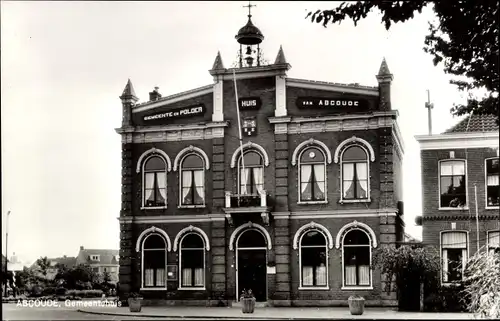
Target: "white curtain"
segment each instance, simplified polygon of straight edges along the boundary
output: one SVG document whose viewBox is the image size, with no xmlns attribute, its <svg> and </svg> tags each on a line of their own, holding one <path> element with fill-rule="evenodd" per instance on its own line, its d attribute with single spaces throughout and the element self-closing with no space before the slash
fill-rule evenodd
<svg viewBox="0 0 500 321">
<path fill-rule="evenodd" d="M 364 190 L 360 192 L 361 199 L 362 198 L 366 198 L 367 196 L 367 192 L 368 188 L 367 183 L 367 163 L 356 163 L 356 171 L 358 180 L 362 189 Z"/>
<path fill-rule="evenodd" d="M 313 284 L 313 267 L 311 266 L 304 266 L 302 270 L 302 285 L 305 286 L 312 286 Z"/>
<path fill-rule="evenodd" d="M 250 169 L 245 167 L 246 168 L 241 168 L 240 173 L 240 194 L 244 195 L 248 194 L 247 185 L 249 183 L 248 181 L 249 179 Z"/>
<path fill-rule="evenodd" d="M 311 179 L 312 167 L 309 165 L 302 165 L 301 168 L 301 181 L 302 185 L 301 190 L 302 194 L 306 189 L 309 183 L 310 185 L 311 181 Z"/>
<path fill-rule="evenodd" d="M 154 269 L 145 269 L 144 284 L 146 286 L 154 286 Z"/>
<path fill-rule="evenodd" d="M 367 265 L 363 265 L 359 266 L 359 285 L 370 285 L 370 267 Z"/>
<path fill-rule="evenodd" d="M 156 286 L 165 286 L 165 269 L 156 269 Z"/>
<path fill-rule="evenodd" d="M 155 177 L 154 173 L 145 173 L 145 187 L 144 185 L 145 191 L 145 200 L 147 200 L 151 197 L 153 193 L 154 181 L 154 177 Z"/>
<path fill-rule="evenodd" d="M 488 233 L 488 245 L 489 251 L 492 255 L 494 253 L 495 249 L 500 248 L 500 231 L 493 231 Z"/>
<path fill-rule="evenodd" d="M 191 283 L 192 277 L 192 269 L 190 268 L 183 268 L 182 271 L 182 286 L 192 286 L 192 281 Z"/>
<path fill-rule="evenodd" d="M 453 175 L 465 175 L 465 163 L 461 161 L 457 161 L 453 162 Z"/>
<path fill-rule="evenodd" d="M 442 266 L 443 282 L 447 282 L 448 280 L 448 260 L 447 251 L 445 248 L 442 252 Z"/>
<path fill-rule="evenodd" d="M 202 170 L 196 170 L 198 171 L 194 171 L 194 179 L 197 193 L 201 199 L 202 204 L 204 201 L 204 171 Z"/>
<path fill-rule="evenodd" d="M 321 192 L 322 193 L 326 192 L 325 191 L 325 166 L 320 164 L 316 165 L 314 165 L 314 172 L 317 184 L 318 185 Z"/>
<path fill-rule="evenodd" d="M 343 190 L 344 198 L 350 198 L 355 195 L 348 195 L 347 193 L 351 190 L 353 182 L 354 182 L 354 164 L 350 163 L 345 163 L 347 164 L 343 164 Z"/>
<path fill-rule="evenodd" d="M 191 171 L 185 170 L 187 171 L 182 171 L 182 199 L 184 200 L 189 193 L 190 190 L 192 185 L 192 175 Z"/>
<path fill-rule="evenodd" d="M 203 286 L 204 284 L 204 269 L 202 268 L 195 268 L 194 271 L 195 276 L 194 281 L 195 282 L 194 286 Z"/>
<path fill-rule="evenodd" d="M 464 232 L 444 232 L 446 233 L 442 233 L 442 247 L 445 248 L 467 248 L 467 234 Z"/>
<path fill-rule="evenodd" d="M 349 265 L 345 267 L 345 285 L 348 286 L 352 285 L 356 285 L 356 266 L 354 265 Z"/>
<path fill-rule="evenodd" d="M 264 177 L 263 176 L 263 168 L 261 167 L 256 167 L 251 169 L 253 170 L 254 183 L 258 193 L 260 194 L 262 192 L 263 188 Z"/>
<path fill-rule="evenodd" d="M 323 263 L 321 266 L 317 266 L 316 269 L 316 276 L 317 280 L 316 285 L 322 286 L 326 286 L 327 282 L 327 270 L 325 265 Z"/>
<path fill-rule="evenodd" d="M 499 184 L 499 176 L 497 175 L 489 175 L 487 178 L 487 186 L 498 186 Z"/>
<path fill-rule="evenodd" d="M 160 192 L 160 195 L 164 198 L 162 199 L 166 200 L 166 173 L 164 172 L 157 172 L 157 185 Z"/>
</svg>

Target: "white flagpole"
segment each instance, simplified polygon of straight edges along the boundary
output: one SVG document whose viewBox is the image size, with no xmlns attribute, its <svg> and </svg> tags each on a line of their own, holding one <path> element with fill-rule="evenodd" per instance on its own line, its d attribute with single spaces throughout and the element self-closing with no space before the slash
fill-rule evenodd
<svg viewBox="0 0 500 321">
<path fill-rule="evenodd" d="M 233 77 L 235 94 L 238 123 L 238 130 L 240 146 L 241 159 L 242 169 L 244 173 L 244 164 L 242 136 L 241 122 L 239 106 L 239 102 L 237 90 L 237 85 L 235 75 L 235 71 L 233 68 Z M 240 184 L 241 186 L 241 172 L 239 172 L 238 175 L 240 178 Z M 239 185 L 238 187 L 238 191 L 240 190 L 240 186 Z M 239 201 L 239 196 L 238 199 Z"/>
</svg>

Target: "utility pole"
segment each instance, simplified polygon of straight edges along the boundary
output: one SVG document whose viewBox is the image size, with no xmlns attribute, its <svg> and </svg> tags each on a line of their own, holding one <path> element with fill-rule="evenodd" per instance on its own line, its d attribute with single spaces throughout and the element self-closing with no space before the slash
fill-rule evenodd
<svg viewBox="0 0 500 321">
<path fill-rule="evenodd" d="M 8 233 L 9 223 L 10 209 L 7 213 L 6 224 L 6 257 L 4 270 L 5 286 L 4 296 L 6 296 L 7 298 L 8 280 L 7 276 L 8 270 Z"/>
<path fill-rule="evenodd" d="M 479 223 L 478 210 L 477 191 L 477 186 L 478 185 L 474 184 L 474 189 L 475 203 L 475 207 L 476 225 L 476 235 L 477 247 L 477 251 L 475 252 L 479 252 L 480 248 L 480 244 L 479 229 Z"/>
<path fill-rule="evenodd" d="M 431 135 L 432 135 L 432 120 L 431 109 L 435 108 L 434 107 L 433 103 L 431 103 L 430 98 L 430 92 L 431 91 L 427 90 L 428 101 L 425 104 L 425 108 L 429 109 L 428 110 L 428 134 Z"/>
</svg>

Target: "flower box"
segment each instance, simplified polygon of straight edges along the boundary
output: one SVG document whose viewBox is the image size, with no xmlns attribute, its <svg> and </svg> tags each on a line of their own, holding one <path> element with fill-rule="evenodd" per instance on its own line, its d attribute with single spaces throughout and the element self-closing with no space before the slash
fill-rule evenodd
<svg viewBox="0 0 500 321">
<path fill-rule="evenodd" d="M 363 297 L 357 296 L 351 296 L 348 298 L 349 308 L 351 315 L 362 315 L 364 312 L 364 306 L 365 300 Z"/>
</svg>

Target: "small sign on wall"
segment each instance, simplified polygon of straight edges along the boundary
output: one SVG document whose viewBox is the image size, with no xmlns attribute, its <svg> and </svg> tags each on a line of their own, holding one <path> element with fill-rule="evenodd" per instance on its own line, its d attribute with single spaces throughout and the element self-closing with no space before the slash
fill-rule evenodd
<svg viewBox="0 0 500 321">
<path fill-rule="evenodd" d="M 177 265 L 167 265 L 167 281 L 177 281 L 178 270 L 177 269 Z"/>
<path fill-rule="evenodd" d="M 357 99 L 335 98 L 329 98 L 307 97 L 299 97 L 296 101 L 297 107 L 301 109 L 320 109 L 324 108 L 331 109 L 353 109 L 351 110 L 360 109 L 366 109 L 368 106 L 367 101 L 363 99 Z"/>
<path fill-rule="evenodd" d="M 258 97 L 246 97 L 244 98 L 239 98 L 239 104 L 240 110 L 255 110 L 260 108 L 261 106 L 261 99 Z"/>
<path fill-rule="evenodd" d="M 267 274 L 276 274 L 276 267 L 274 266 L 267 266 Z"/>
<path fill-rule="evenodd" d="M 153 121 L 173 119 L 203 115 L 206 111 L 205 105 L 201 104 L 199 105 L 193 106 L 173 109 L 160 113 L 144 116 L 143 119 L 145 121 Z"/>
</svg>

